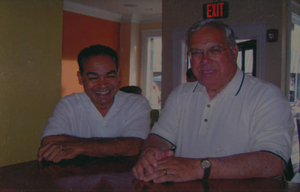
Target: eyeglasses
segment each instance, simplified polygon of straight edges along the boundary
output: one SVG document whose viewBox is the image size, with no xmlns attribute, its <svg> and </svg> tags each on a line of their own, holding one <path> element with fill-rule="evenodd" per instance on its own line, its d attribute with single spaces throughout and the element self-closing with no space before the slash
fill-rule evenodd
<svg viewBox="0 0 300 192">
<path fill-rule="evenodd" d="M 203 51 L 195 49 L 189 51 L 188 54 L 191 60 L 201 60 L 204 55 L 205 52 L 208 56 L 212 57 L 217 56 L 218 56 L 225 50 L 227 49 L 219 47 L 217 48 L 212 48 L 206 51 Z"/>
</svg>

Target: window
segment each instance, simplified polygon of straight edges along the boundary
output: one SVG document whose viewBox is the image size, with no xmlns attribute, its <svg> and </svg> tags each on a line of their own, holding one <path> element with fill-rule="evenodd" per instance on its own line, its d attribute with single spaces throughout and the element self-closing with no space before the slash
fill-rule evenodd
<svg viewBox="0 0 300 192">
<path fill-rule="evenodd" d="M 237 44 L 239 48 L 238 56 L 237 59 L 237 63 L 238 67 L 244 71 L 246 75 L 247 74 L 256 77 L 256 40 L 237 40 Z"/>
<path fill-rule="evenodd" d="M 300 119 L 300 50 L 300 45 L 299 47 L 300 41 L 300 19 L 299 15 L 293 14 L 293 26 L 291 30 L 291 56 L 290 71 L 289 98 L 292 109 L 292 110 L 294 117 L 295 127 L 293 139 L 292 153 L 291 157 L 293 165 L 294 172 L 298 171 L 299 169 L 299 147 L 298 134 L 297 119 Z"/>
<path fill-rule="evenodd" d="M 290 102 L 293 103 L 298 102 L 296 101 L 300 100 L 300 63 L 299 59 L 300 55 L 299 50 L 299 41 L 300 29 L 299 25 L 295 24 L 292 26 L 294 26 L 291 32 L 291 55 L 290 74 Z"/>
<path fill-rule="evenodd" d="M 162 74 L 161 76 L 162 68 L 161 58 L 162 50 L 162 45 L 161 30 L 146 30 L 142 32 L 143 43 L 142 66 L 142 84 L 143 94 L 149 101 L 152 109 L 161 109 L 161 86 Z"/>
</svg>

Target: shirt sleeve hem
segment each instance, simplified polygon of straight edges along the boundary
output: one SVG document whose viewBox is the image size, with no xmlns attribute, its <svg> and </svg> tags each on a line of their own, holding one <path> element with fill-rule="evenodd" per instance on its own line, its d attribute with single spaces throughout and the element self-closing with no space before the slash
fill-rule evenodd
<svg viewBox="0 0 300 192">
<path fill-rule="evenodd" d="M 163 139 L 167 141 L 168 142 L 174 146 L 170 149 L 174 151 L 175 151 L 177 147 L 176 146 L 176 145 L 167 139 L 155 133 L 150 133 L 149 136 L 150 134 L 158 136 Z"/>
<path fill-rule="evenodd" d="M 265 150 L 259 150 L 262 152 L 268 152 L 277 156 L 282 159 L 285 163 L 286 166 L 287 164 L 287 162 L 284 158 L 277 154 L 271 151 Z"/>
</svg>

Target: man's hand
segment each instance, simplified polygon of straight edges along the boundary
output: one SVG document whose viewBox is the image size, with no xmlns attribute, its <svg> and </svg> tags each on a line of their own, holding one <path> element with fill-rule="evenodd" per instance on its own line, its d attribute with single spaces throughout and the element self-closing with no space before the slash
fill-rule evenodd
<svg viewBox="0 0 300 192">
<path fill-rule="evenodd" d="M 204 174 L 203 170 L 200 165 L 200 159 L 180 158 L 173 157 L 169 157 L 158 161 L 158 165 L 153 168 L 154 172 L 152 174 L 148 174 L 144 177 L 144 181 L 150 181 L 152 180 L 156 183 L 160 183 L 173 181 L 176 182 L 191 181 L 204 178 L 203 177 L 203 173 Z"/>
<path fill-rule="evenodd" d="M 158 166 L 158 161 L 166 158 L 171 157 L 174 155 L 174 152 L 170 150 L 166 151 L 162 151 L 156 148 L 152 148 L 150 147 L 143 151 L 140 156 L 137 163 L 133 168 L 132 170 L 136 178 L 140 180 L 144 180 L 145 175 L 152 174 L 154 173 L 154 168 Z"/>
<path fill-rule="evenodd" d="M 50 142 L 40 148 L 38 154 L 38 159 L 40 162 L 43 158 L 44 159 L 47 161 L 59 162 L 64 159 L 72 159 L 82 153 L 83 149 L 83 148 L 80 142 L 68 142 L 52 141 L 54 142 Z"/>
</svg>

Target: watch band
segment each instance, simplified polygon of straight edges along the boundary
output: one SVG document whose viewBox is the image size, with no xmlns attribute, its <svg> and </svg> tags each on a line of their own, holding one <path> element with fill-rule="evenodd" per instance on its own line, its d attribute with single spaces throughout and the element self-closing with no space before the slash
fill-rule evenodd
<svg viewBox="0 0 300 192">
<path fill-rule="evenodd" d="M 203 180 L 208 179 L 208 178 L 210 174 L 211 168 L 211 164 L 209 160 L 207 159 L 201 159 L 201 164 L 200 164 L 204 171 L 204 173 Z"/>
</svg>

